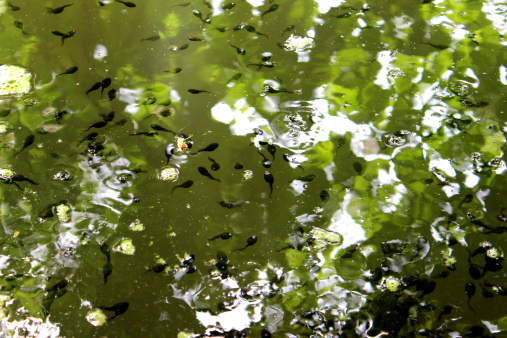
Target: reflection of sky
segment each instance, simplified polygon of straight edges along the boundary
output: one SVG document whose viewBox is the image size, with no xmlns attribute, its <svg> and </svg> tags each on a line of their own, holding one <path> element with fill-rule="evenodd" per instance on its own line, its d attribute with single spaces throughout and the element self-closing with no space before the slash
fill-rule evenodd
<svg viewBox="0 0 507 338">
<path fill-rule="evenodd" d="M 94 58 L 97 60 L 101 61 L 102 59 L 108 55 L 107 50 L 107 49 L 104 45 L 98 44 L 97 45 L 93 53 Z"/>
<path fill-rule="evenodd" d="M 243 301 L 238 306 L 231 310 L 223 312 L 217 315 L 213 315 L 207 312 L 196 312 L 196 316 L 199 321 L 202 325 L 206 327 L 213 326 L 219 324 L 225 331 L 236 330 L 240 331 L 250 327 L 251 321 L 248 309 L 249 305 L 247 302 Z"/>
<path fill-rule="evenodd" d="M 240 331 L 250 327 L 251 324 L 261 320 L 263 307 L 262 300 L 272 291 L 271 284 L 266 279 L 267 277 L 263 271 L 259 271 L 259 276 L 258 280 L 241 289 L 236 280 L 232 277 L 222 280 L 221 284 L 224 290 L 229 290 L 228 294 L 232 304 L 226 307 L 228 310 L 215 315 L 206 311 L 196 311 L 196 319 L 205 327 L 213 327 L 218 325 L 225 331 L 237 330 Z M 202 284 L 196 285 L 186 290 L 179 289 L 177 285 L 173 284 L 173 297 L 185 301 L 190 307 L 194 308 L 199 302 L 198 297 L 204 296 L 200 294 L 207 289 Z M 247 300 L 241 297 L 241 293 L 245 293 L 254 298 Z"/>
<path fill-rule="evenodd" d="M 344 0 L 318 0 L 314 1 L 318 4 L 318 9 L 320 12 L 321 13 L 327 13 L 331 8 L 339 6 L 347 2 Z"/>
<path fill-rule="evenodd" d="M 492 20 L 492 27 L 498 31 L 501 36 L 507 34 L 507 20 L 506 16 L 507 10 L 507 4 L 502 0 L 493 0 L 491 1 L 487 1 L 483 2 L 483 6 L 482 10 L 486 15 L 487 19 Z M 501 45 L 507 45 L 507 41 L 500 39 Z"/>
<path fill-rule="evenodd" d="M 338 209 L 332 217 L 331 222 L 328 228 L 330 230 L 338 233 L 343 236 L 343 242 L 341 247 L 345 248 L 351 246 L 351 245 L 360 243 L 366 239 L 365 231 L 360 224 L 356 222 L 352 216 L 348 212 L 348 207 L 351 201 L 355 198 L 357 198 L 353 192 L 349 191 L 345 196 L 340 209 Z"/>
</svg>

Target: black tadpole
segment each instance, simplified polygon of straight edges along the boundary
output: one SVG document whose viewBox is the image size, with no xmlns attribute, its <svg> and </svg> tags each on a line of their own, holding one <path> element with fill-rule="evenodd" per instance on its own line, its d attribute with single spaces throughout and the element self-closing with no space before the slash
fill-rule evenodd
<svg viewBox="0 0 507 338">
<path fill-rule="evenodd" d="M 59 74 L 57 74 L 57 76 L 64 75 L 69 75 L 75 73 L 78 69 L 79 68 L 74 66 L 69 68 L 63 72 Z"/>
<path fill-rule="evenodd" d="M 104 284 L 108 283 L 107 282 L 108 277 L 110 276 L 113 270 L 113 266 L 111 263 L 109 257 L 107 261 L 104 265 L 103 268 L 103 272 Z"/>
<path fill-rule="evenodd" d="M 184 273 L 188 274 L 191 274 L 197 271 L 197 267 L 194 265 L 189 266 L 187 267 L 187 271 Z"/>
<path fill-rule="evenodd" d="M 242 251 L 249 247 L 254 245 L 258 241 L 257 236 L 253 235 L 254 236 L 250 236 L 247 240 L 247 243 L 245 247 L 243 248 L 239 248 L 232 251 Z"/>
<path fill-rule="evenodd" d="M 71 37 L 75 35 L 75 31 L 70 31 L 66 33 L 64 33 L 57 31 L 52 31 L 52 35 L 53 34 L 57 36 L 61 37 L 62 45 L 63 47 L 64 41 L 64 40 Z"/>
<path fill-rule="evenodd" d="M 209 178 L 216 181 L 221 182 L 219 179 L 215 178 L 210 174 L 206 168 L 202 167 L 198 167 L 198 170 L 200 174 Z"/>
<path fill-rule="evenodd" d="M 151 36 L 147 38 L 144 38 L 140 40 L 141 42 L 144 41 L 156 41 L 160 39 L 161 38 L 160 35 L 156 34 L 158 35 Z"/>
<path fill-rule="evenodd" d="M 472 297 L 475 293 L 476 292 L 476 288 L 475 285 L 471 282 L 470 282 L 465 285 L 465 291 L 468 297 L 468 301 L 467 303 L 471 310 L 475 313 L 475 310 L 471 307 L 470 302 L 470 301 Z"/>
<path fill-rule="evenodd" d="M 268 144 L 267 147 L 268 152 L 272 155 L 273 159 L 273 162 L 275 158 L 276 148 L 273 144 Z"/>
<path fill-rule="evenodd" d="M 425 295 L 430 293 L 434 291 L 436 287 L 436 282 L 434 281 L 428 281 L 425 285 L 423 289 L 423 293 L 421 294 L 421 298 Z"/>
<path fill-rule="evenodd" d="M 132 7 L 130 8 L 136 7 L 135 3 L 125 1 L 119 0 L 115 0 L 118 2 L 123 4 L 127 7 Z"/>
<path fill-rule="evenodd" d="M 238 73 L 234 75 L 227 81 L 227 83 L 225 84 L 229 84 L 231 82 L 239 80 L 242 76 L 242 74 L 240 73 Z"/>
<path fill-rule="evenodd" d="M 180 188 L 190 188 L 193 184 L 194 182 L 191 180 L 189 180 L 185 182 L 180 185 L 177 186 L 173 188 L 174 189 L 170 192 L 173 193 L 175 189 Z"/>
<path fill-rule="evenodd" d="M 65 8 L 68 7 L 72 6 L 74 4 L 68 4 L 55 8 L 47 8 L 47 12 L 50 13 L 54 14 L 58 14 L 62 13 Z"/>
<path fill-rule="evenodd" d="M 271 332 L 264 328 L 261 331 L 261 338 L 271 338 L 272 336 Z"/>
<path fill-rule="evenodd" d="M 157 131 L 162 131 L 171 133 L 175 135 L 176 135 L 176 133 L 157 124 L 151 124 L 151 128 Z"/>
<path fill-rule="evenodd" d="M 319 196 L 323 203 L 327 203 L 328 200 L 329 202 L 330 197 L 329 192 L 326 190 L 322 190 L 319 195 Z"/>
<path fill-rule="evenodd" d="M 108 259 L 109 260 L 110 258 L 110 248 L 108 244 L 104 243 L 100 245 L 100 250 Z"/>
<path fill-rule="evenodd" d="M 33 134 L 31 134 L 27 136 L 24 141 L 23 146 L 20 150 L 13 155 L 14 158 L 16 156 L 28 147 L 34 143 L 35 137 Z"/>
<path fill-rule="evenodd" d="M 103 95 L 104 88 L 105 89 L 110 86 L 111 82 L 111 79 L 109 78 L 105 78 L 105 79 L 101 81 L 101 98 Z"/>
<path fill-rule="evenodd" d="M 210 241 L 215 240 L 220 238 L 221 239 L 225 240 L 230 239 L 233 235 L 232 233 L 228 232 L 224 232 L 220 234 L 208 239 Z"/>
<path fill-rule="evenodd" d="M 294 30 L 295 26 L 293 25 L 289 25 L 281 34 L 282 37 L 286 32 L 290 32 L 290 31 Z"/>
<path fill-rule="evenodd" d="M 246 50 L 242 48 L 235 46 L 230 43 L 230 41 L 228 41 L 229 45 L 234 48 L 235 48 L 238 54 L 240 55 L 244 55 L 246 54 Z"/>
<path fill-rule="evenodd" d="M 440 321 L 442 316 L 450 314 L 453 310 L 453 307 L 449 305 L 443 307 L 441 312 L 438 318 L 438 321 Z"/>
<path fill-rule="evenodd" d="M 276 10 L 279 8 L 279 4 L 274 4 L 270 6 L 268 10 L 267 10 L 261 14 L 261 18 L 263 18 L 263 16 Z"/>
<path fill-rule="evenodd" d="M 19 11 L 21 8 L 18 6 L 13 5 L 12 3 L 8 2 L 8 4 L 9 8 L 13 11 Z"/>
<path fill-rule="evenodd" d="M 218 171 L 220 168 L 219 162 L 218 164 L 213 158 L 209 157 L 208 158 L 212 163 L 210 168 L 214 171 Z"/>
<path fill-rule="evenodd" d="M 181 263 L 181 267 L 187 267 L 194 263 L 195 259 L 195 255 L 191 254 L 190 255 L 184 258 Z"/>
<path fill-rule="evenodd" d="M 167 263 L 158 263 L 144 273 L 147 273 L 151 271 L 158 273 L 163 272 L 168 265 Z"/>
<path fill-rule="evenodd" d="M 108 91 L 108 97 L 110 101 L 114 100 L 116 98 L 117 94 L 117 90 L 116 89 L 112 89 Z"/>
<path fill-rule="evenodd" d="M 19 174 L 16 174 L 13 178 L 12 176 L 12 181 L 20 182 L 25 181 L 26 181 L 34 185 L 38 185 L 40 184 L 34 181 L 29 178 Z M 19 189 L 19 186 L 18 187 Z"/>
<path fill-rule="evenodd" d="M 113 120 L 115 116 L 115 112 L 113 111 L 110 112 L 106 114 L 105 113 L 101 113 L 99 114 L 103 119 L 104 121 L 109 122 Z"/>
<path fill-rule="evenodd" d="M 227 263 L 228 261 L 227 255 L 222 251 L 217 251 L 217 259 L 218 261 L 223 263 Z"/>
<path fill-rule="evenodd" d="M 465 334 L 464 337 L 484 337 L 484 328 L 481 326 L 477 325 L 469 328 Z"/>
<path fill-rule="evenodd" d="M 100 87 L 101 89 L 102 83 L 100 82 L 96 82 L 96 83 L 92 85 L 92 87 L 88 90 L 86 91 L 86 95 L 87 95 L 91 92 L 99 89 Z"/>
<path fill-rule="evenodd" d="M 123 302 L 115 304 L 114 305 L 110 307 L 106 307 L 102 306 L 97 308 L 108 311 L 110 311 L 114 312 L 114 315 L 112 317 L 108 318 L 108 322 L 109 321 L 124 313 L 128 310 L 129 304 L 128 302 Z"/>
<path fill-rule="evenodd" d="M 264 174 L 264 179 L 270 186 L 270 198 L 271 198 L 273 190 L 274 177 L 273 176 L 269 171 L 266 171 Z"/>
<path fill-rule="evenodd" d="M 115 126 L 120 126 L 126 124 L 128 120 L 125 118 L 120 120 L 119 120 L 109 127 L 106 129 L 109 129 Z"/>
<path fill-rule="evenodd" d="M 211 152 L 217 149 L 219 145 L 218 143 L 212 143 L 210 144 L 204 148 L 197 151 L 194 155 L 199 153 L 202 152 Z"/>
<path fill-rule="evenodd" d="M 259 149 L 258 153 L 263 157 L 263 161 L 260 163 L 266 168 L 270 168 L 272 164 L 272 161 L 271 161 L 264 156 L 265 155 L 261 153 Z"/>
<path fill-rule="evenodd" d="M 479 284 L 482 290 L 482 296 L 485 298 L 493 298 L 494 296 L 493 292 L 489 291 L 484 285 L 480 284 Z"/>
<path fill-rule="evenodd" d="M 299 177 L 294 180 L 296 180 L 308 183 L 314 180 L 317 176 L 314 174 L 310 174 L 308 175 Z"/>
<path fill-rule="evenodd" d="M 475 280 L 476 280 L 480 279 L 483 275 L 477 266 L 473 264 L 471 264 L 469 268 L 469 275 Z"/>
<path fill-rule="evenodd" d="M 192 89 L 188 89 L 188 92 L 192 94 L 208 93 L 210 93 L 209 91 L 205 90 Z"/>
<path fill-rule="evenodd" d="M 149 131 L 142 131 L 144 132 L 139 132 L 131 133 L 128 135 L 135 136 L 144 136 L 153 137 L 158 134 L 157 132 Z"/>
<path fill-rule="evenodd" d="M 88 127 L 85 131 L 87 131 L 91 129 L 92 128 L 100 128 L 105 127 L 108 123 L 108 121 L 100 121 L 95 123 L 94 123 Z"/>
<path fill-rule="evenodd" d="M 221 202 L 217 202 L 224 208 L 227 209 L 231 209 L 235 207 L 240 207 L 241 205 L 241 203 L 239 202 L 235 202 L 219 201 Z"/>
</svg>

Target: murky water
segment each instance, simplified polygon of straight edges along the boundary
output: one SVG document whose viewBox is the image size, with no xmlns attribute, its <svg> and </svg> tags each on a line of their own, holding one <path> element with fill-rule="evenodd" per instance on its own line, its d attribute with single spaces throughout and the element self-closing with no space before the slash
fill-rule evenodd
<svg viewBox="0 0 507 338">
<path fill-rule="evenodd" d="M 507 74 L 505 62 L 506 4 L 496 1 L 470 2 L 430 1 L 413 2 L 315 1 L 83 1 L 49 3 L 17 0 L 0 2 L 1 28 L 0 40 L 1 64 L 25 67 L 34 77 L 24 87 L 1 80 L 2 88 L 10 85 L 0 104 L 1 233 L 0 238 L 0 311 L 2 331 L 7 336 L 57 337 L 218 336 L 236 337 L 471 336 L 503 335 L 507 325 L 504 302 L 507 285 L 503 263 L 505 240 L 505 93 Z M 26 91 L 17 95 L 12 86 Z"/>
</svg>

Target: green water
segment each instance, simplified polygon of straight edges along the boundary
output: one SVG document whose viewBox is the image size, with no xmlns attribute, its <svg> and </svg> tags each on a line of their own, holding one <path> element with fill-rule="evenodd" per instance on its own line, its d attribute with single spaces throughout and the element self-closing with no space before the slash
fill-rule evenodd
<svg viewBox="0 0 507 338">
<path fill-rule="evenodd" d="M 23 66 L 33 74 L 33 91 L 25 96 L 7 95 L 0 100 L 0 221 L 0 314 L 3 335 L 15 337 L 183 337 L 204 336 L 249 337 L 347 337 L 384 335 L 406 337 L 502 336 L 507 328 L 505 305 L 507 282 L 502 263 L 506 245 L 505 114 L 507 4 L 499 1 L 293 1 L 251 2 L 101 1 L 18 1 L 0 1 L 0 64 Z M 179 171 L 176 180 L 163 180 L 163 170 L 170 168 Z"/>
</svg>

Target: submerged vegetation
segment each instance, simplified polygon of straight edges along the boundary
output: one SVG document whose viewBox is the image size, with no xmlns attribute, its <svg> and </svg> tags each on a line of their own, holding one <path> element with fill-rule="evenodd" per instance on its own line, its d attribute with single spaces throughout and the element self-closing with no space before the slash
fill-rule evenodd
<svg viewBox="0 0 507 338">
<path fill-rule="evenodd" d="M 507 331 L 507 280 L 503 267 L 506 244 L 506 103 L 507 69 L 505 63 L 506 5 L 498 1 L 331 1 L 315 0 L 233 1 L 77 1 L 69 3 L 15 0 L 0 2 L 1 29 L 0 112 L 0 328 L 6 337 L 156 336 L 165 337 L 345 337 L 366 336 L 489 337 Z"/>
</svg>

